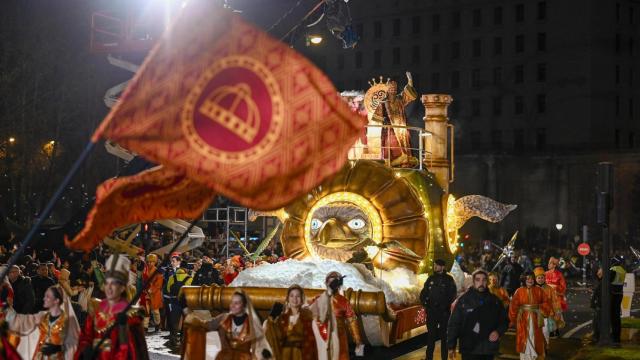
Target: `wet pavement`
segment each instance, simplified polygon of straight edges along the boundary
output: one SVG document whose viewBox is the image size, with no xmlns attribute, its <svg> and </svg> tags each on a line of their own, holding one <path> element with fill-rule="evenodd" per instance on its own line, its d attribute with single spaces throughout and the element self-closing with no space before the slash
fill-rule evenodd
<svg viewBox="0 0 640 360">
<path fill-rule="evenodd" d="M 552 338 L 547 359 L 554 360 L 564 360 L 568 359 L 576 353 L 583 345 L 583 338 L 592 332 L 592 320 L 593 312 L 590 306 L 590 299 L 593 292 L 591 286 L 586 287 L 582 287 L 570 281 L 570 286 L 567 292 L 567 301 L 569 305 L 569 309 L 564 314 L 566 324 L 565 328 L 561 330 L 561 336 L 558 340 Z M 510 329 L 501 341 L 500 354 L 499 359 L 519 359 L 519 357 L 515 352 L 515 333 Z M 425 358 L 426 348 L 423 346 L 415 350 L 415 348 L 400 356 L 392 357 L 397 360 L 420 360 Z M 632 315 L 640 316 L 640 287 L 637 287 L 631 307 L 632 311 Z M 439 343 L 435 352 L 434 350 L 434 359 L 439 359 Z"/>
<path fill-rule="evenodd" d="M 152 335 L 146 335 L 147 346 L 151 360 L 172 360 L 180 358 L 179 354 L 172 354 L 170 350 L 164 345 L 168 340 L 169 332 L 161 331 Z"/>
<path fill-rule="evenodd" d="M 561 338 L 552 340 L 548 359 L 567 359 L 581 347 L 581 340 L 592 331 L 591 321 L 593 313 L 589 306 L 592 293 L 591 287 L 582 287 L 570 281 L 570 286 L 567 292 L 567 301 L 570 309 L 564 314 L 566 326 L 561 332 Z M 425 358 L 425 351 L 426 335 L 423 335 L 389 348 L 366 349 L 366 359 L 384 359 L 417 360 Z M 160 332 L 156 334 L 147 336 L 147 343 L 151 360 L 167 360 L 179 358 L 179 354 L 174 354 L 164 345 L 168 339 L 168 332 Z M 501 359 L 517 359 L 518 357 L 514 350 L 515 334 L 510 330 L 501 341 Z M 631 307 L 636 316 L 640 316 L 640 287 L 638 287 Z M 436 349 L 434 358 L 439 360 L 439 349 Z"/>
</svg>

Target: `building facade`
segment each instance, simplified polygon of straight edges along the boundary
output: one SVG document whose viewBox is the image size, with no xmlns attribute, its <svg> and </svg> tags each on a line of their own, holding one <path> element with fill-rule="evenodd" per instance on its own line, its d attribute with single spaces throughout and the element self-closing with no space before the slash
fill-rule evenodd
<svg viewBox="0 0 640 360">
<path fill-rule="evenodd" d="M 326 40 L 319 46 L 299 47 L 329 75 L 340 90 L 366 89 L 368 80 L 377 76 L 392 77 L 402 85 L 405 81 L 405 71 L 411 71 L 419 93 L 447 93 L 453 96 L 454 101 L 450 109 L 451 122 L 456 126 L 456 150 L 463 155 L 457 159 L 458 175 L 453 189 L 461 194 L 475 193 L 486 194 L 504 202 L 520 204 L 519 212 L 501 225 L 479 225 L 469 230 L 497 237 L 510 236 L 505 228 L 524 230 L 528 227 L 553 228 L 556 223 L 564 223 L 565 237 L 573 238 L 583 224 L 595 226 L 594 200 L 595 172 L 597 161 L 611 160 L 617 165 L 619 191 L 632 191 L 634 178 L 640 171 L 635 154 L 640 146 L 640 2 L 629 0 L 612 1 L 578 0 L 481 1 L 353 0 L 349 2 L 354 27 L 362 38 L 354 49 L 342 49 L 338 41 L 325 34 Z M 613 233 L 629 237 L 637 223 L 630 211 L 631 200 L 620 199 L 614 211 Z M 408 111 L 411 125 L 421 126 L 424 110 L 417 101 Z"/>
</svg>

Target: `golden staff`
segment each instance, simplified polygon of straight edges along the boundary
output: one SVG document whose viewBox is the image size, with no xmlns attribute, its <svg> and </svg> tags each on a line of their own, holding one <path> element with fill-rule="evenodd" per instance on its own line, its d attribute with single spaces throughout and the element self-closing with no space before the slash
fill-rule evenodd
<svg viewBox="0 0 640 360">
<path fill-rule="evenodd" d="M 233 236 L 236 241 L 240 246 L 242 248 L 246 255 L 251 255 L 251 254 L 244 245 L 241 241 L 239 237 L 234 231 L 230 231 L 230 232 Z"/>
<path fill-rule="evenodd" d="M 271 241 L 275 236 L 280 227 L 280 223 L 279 222 L 273 230 L 268 234 L 267 235 L 259 245 L 255 252 L 250 256 L 251 261 L 256 261 L 257 259 Z"/>
</svg>

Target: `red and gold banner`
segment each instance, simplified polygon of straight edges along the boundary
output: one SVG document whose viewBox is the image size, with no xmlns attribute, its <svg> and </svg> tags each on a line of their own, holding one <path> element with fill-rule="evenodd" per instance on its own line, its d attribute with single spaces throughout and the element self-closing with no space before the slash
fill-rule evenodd
<svg viewBox="0 0 640 360">
<path fill-rule="evenodd" d="M 209 0 L 190 0 L 177 20 L 154 49 L 130 84 L 117 106 L 110 113 L 94 135 L 94 139 L 110 139 L 152 161 L 184 173 L 190 178 L 243 205 L 258 210 L 277 209 L 306 193 L 341 168 L 347 159 L 347 152 L 366 123 L 366 118 L 351 111 L 340 97 L 329 79 L 309 61 L 292 49 Z"/>
<path fill-rule="evenodd" d="M 64 240 L 67 247 L 74 250 L 90 251 L 115 229 L 129 224 L 163 219 L 178 218 L 192 219 L 200 216 L 205 209 L 212 203 L 215 195 L 214 191 L 189 179 L 182 173 L 159 166 L 142 172 L 133 176 L 110 179 L 101 184 L 96 191 L 96 201 L 86 220 L 83 230 L 71 241 Z"/>
</svg>

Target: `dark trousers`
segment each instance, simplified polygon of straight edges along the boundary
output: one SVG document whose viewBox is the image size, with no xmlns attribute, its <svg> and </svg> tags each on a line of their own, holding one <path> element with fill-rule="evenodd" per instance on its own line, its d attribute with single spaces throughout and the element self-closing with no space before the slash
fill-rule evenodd
<svg viewBox="0 0 640 360">
<path fill-rule="evenodd" d="M 177 301 L 169 301 L 169 307 L 167 317 L 168 326 L 169 328 L 171 338 L 177 338 L 180 329 L 179 327 L 182 314 L 182 308 Z"/>
<path fill-rule="evenodd" d="M 494 359 L 494 355 L 482 355 L 468 354 L 464 354 L 463 352 L 462 356 L 462 360 L 492 360 Z"/>
<path fill-rule="evenodd" d="M 616 342 L 620 342 L 621 334 L 621 303 L 623 298 L 623 294 L 611 294 L 611 312 L 610 310 L 611 317 L 611 337 L 612 341 Z"/>
<path fill-rule="evenodd" d="M 426 360 L 433 360 L 433 355 L 435 347 L 435 343 L 439 338 L 441 341 L 441 359 L 447 359 L 448 352 L 447 343 L 447 325 L 450 314 L 448 310 L 435 310 L 427 309 L 427 329 L 428 333 L 427 335 Z"/>
<path fill-rule="evenodd" d="M 593 335 L 592 339 L 595 341 L 598 341 L 600 337 L 600 308 L 595 308 L 593 311 L 593 321 L 592 325 L 593 329 Z"/>
</svg>

